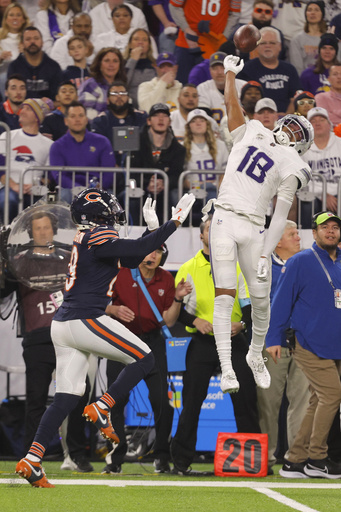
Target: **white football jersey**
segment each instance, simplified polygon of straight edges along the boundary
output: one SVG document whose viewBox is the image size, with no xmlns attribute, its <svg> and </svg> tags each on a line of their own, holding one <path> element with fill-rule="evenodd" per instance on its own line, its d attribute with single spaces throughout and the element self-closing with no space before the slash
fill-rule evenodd
<svg viewBox="0 0 341 512">
<path fill-rule="evenodd" d="M 171 127 L 173 131 L 175 136 L 179 142 L 182 142 L 184 138 L 186 120 L 185 119 L 182 115 L 179 109 L 174 109 L 176 110 L 171 111 L 170 115 L 171 121 Z"/>
<path fill-rule="evenodd" d="M 216 170 L 224 170 L 228 157 L 228 151 L 225 144 L 220 140 L 216 140 L 217 146 L 217 153 L 216 160 L 214 160 L 209 152 L 209 148 L 207 144 L 202 147 L 193 142 L 191 146 L 191 159 L 186 164 L 186 170 L 193 170 L 197 169 L 206 173 L 209 173 L 204 175 L 199 172 L 198 174 L 189 175 L 188 178 L 191 183 L 198 181 L 202 182 L 206 178 L 207 183 L 215 183 L 217 175 L 213 172 Z M 211 173 L 208 171 L 214 171 Z"/>
<path fill-rule="evenodd" d="M 260 121 L 252 120 L 232 132 L 234 143 L 226 168 L 224 177 L 219 190 L 217 204 L 224 208 L 246 216 L 254 223 L 264 225 L 265 217 L 270 200 L 276 195 L 280 195 L 282 185 L 287 176 L 294 175 L 299 179 L 303 176 L 308 182 L 311 177 L 311 168 L 303 161 L 294 148 L 285 147 L 275 143 L 273 133 L 262 125 Z"/>
<path fill-rule="evenodd" d="M 204 82 L 198 85 L 197 89 L 199 97 L 199 108 L 204 107 L 210 108 L 212 112 L 212 116 L 219 125 L 224 115 L 226 115 L 226 108 L 224 99 L 224 95 L 220 92 L 215 83 L 213 79 Z M 238 97 L 240 97 L 240 93 L 241 89 L 246 82 L 247 81 L 237 79 L 235 80 Z"/>
</svg>

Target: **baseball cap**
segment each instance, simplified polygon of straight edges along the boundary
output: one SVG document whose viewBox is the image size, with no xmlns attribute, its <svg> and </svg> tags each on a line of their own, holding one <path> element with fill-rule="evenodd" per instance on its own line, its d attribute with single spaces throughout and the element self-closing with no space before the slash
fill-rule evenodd
<svg viewBox="0 0 341 512">
<path fill-rule="evenodd" d="M 308 111 L 307 118 L 309 121 L 315 116 L 319 115 L 324 117 L 330 122 L 328 111 L 325 108 L 321 107 L 314 107 Z"/>
<path fill-rule="evenodd" d="M 164 103 L 155 103 L 151 108 L 149 112 L 149 117 L 151 117 L 158 113 L 164 113 L 170 116 L 170 111 L 168 105 Z"/>
<path fill-rule="evenodd" d="M 209 60 L 209 67 L 210 67 L 216 64 L 220 64 L 223 65 L 225 57 L 227 56 L 227 54 L 219 51 L 212 54 Z"/>
<path fill-rule="evenodd" d="M 316 229 L 318 225 L 320 225 L 331 219 L 337 222 L 340 227 L 341 227 L 341 218 L 329 211 L 323 211 L 325 212 L 320 212 L 314 215 L 312 219 L 312 229 Z"/>
<path fill-rule="evenodd" d="M 27 105 L 32 109 L 36 116 L 39 124 L 41 124 L 43 121 L 46 115 L 50 113 L 53 109 L 48 103 L 43 100 L 39 98 L 30 98 L 23 101 L 22 105 Z"/>
<path fill-rule="evenodd" d="M 188 124 L 196 117 L 202 117 L 206 119 L 207 121 L 211 121 L 212 118 L 203 110 L 201 109 L 195 109 L 191 111 L 190 111 L 189 115 L 188 113 L 186 124 Z"/>
<path fill-rule="evenodd" d="M 177 65 L 177 61 L 175 57 L 172 53 L 164 52 L 158 55 L 156 62 L 156 64 L 158 67 L 165 63 L 168 63 L 172 65 Z"/>
<path fill-rule="evenodd" d="M 257 113 L 261 110 L 266 108 L 269 109 L 273 110 L 274 112 L 278 112 L 276 104 L 271 98 L 263 98 L 259 100 L 258 100 L 255 106 L 255 113 Z"/>
</svg>

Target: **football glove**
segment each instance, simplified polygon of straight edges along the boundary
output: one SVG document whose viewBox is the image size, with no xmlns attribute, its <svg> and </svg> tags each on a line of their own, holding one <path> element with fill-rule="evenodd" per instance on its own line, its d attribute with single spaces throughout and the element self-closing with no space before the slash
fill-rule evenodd
<svg viewBox="0 0 341 512">
<path fill-rule="evenodd" d="M 191 193 L 187 193 L 185 194 L 184 194 L 175 207 L 172 207 L 172 215 L 171 220 L 180 222 L 181 224 L 184 222 L 188 215 L 195 201 L 195 196 Z"/>
<path fill-rule="evenodd" d="M 238 56 L 230 55 L 229 55 L 225 57 L 224 62 L 224 71 L 225 75 L 228 71 L 231 71 L 237 75 L 243 68 L 244 66 L 244 60 L 239 58 Z"/>
<path fill-rule="evenodd" d="M 159 221 L 156 212 L 156 200 L 153 201 L 151 197 L 148 197 L 145 202 L 143 208 L 143 216 L 146 223 L 149 231 L 153 231 L 156 230 L 159 226 Z"/>
<path fill-rule="evenodd" d="M 269 268 L 269 262 L 267 258 L 262 256 L 259 260 L 257 268 L 257 276 L 258 280 L 264 282 L 268 280 L 270 275 Z"/>
</svg>

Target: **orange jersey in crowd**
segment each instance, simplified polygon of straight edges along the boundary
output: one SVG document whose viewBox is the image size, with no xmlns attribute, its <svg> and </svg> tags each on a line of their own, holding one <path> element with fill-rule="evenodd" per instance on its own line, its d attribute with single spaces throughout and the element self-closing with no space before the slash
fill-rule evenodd
<svg viewBox="0 0 341 512">
<path fill-rule="evenodd" d="M 202 20 L 210 20 L 210 31 L 211 31 L 219 35 L 223 33 L 227 23 L 229 11 L 240 12 L 240 0 L 170 0 L 170 3 L 175 7 L 182 7 L 189 27 L 199 35 L 197 27 L 198 23 Z M 188 44 L 183 31 L 180 28 L 178 37 L 175 44 L 180 47 L 188 48 Z"/>
</svg>

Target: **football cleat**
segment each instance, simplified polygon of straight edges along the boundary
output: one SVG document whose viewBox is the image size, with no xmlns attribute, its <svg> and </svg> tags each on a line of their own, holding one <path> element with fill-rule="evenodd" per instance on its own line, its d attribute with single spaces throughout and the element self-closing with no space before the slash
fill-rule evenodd
<svg viewBox="0 0 341 512">
<path fill-rule="evenodd" d="M 106 439 L 115 443 L 119 444 L 119 439 L 112 425 L 110 418 L 110 411 L 101 408 L 95 403 L 93 403 L 87 406 L 86 406 L 83 412 L 83 417 L 85 417 L 87 421 L 91 421 L 98 429 L 101 435 Z"/>
<path fill-rule="evenodd" d="M 232 369 L 228 372 L 222 374 L 221 379 L 220 386 L 223 393 L 233 393 L 238 392 L 240 386 L 235 374 L 235 373 Z"/>
<path fill-rule="evenodd" d="M 49 483 L 46 477 L 43 469 L 40 463 L 31 461 L 26 458 L 23 458 L 17 463 L 15 472 L 19 475 L 27 480 L 33 487 L 50 488 L 54 488 L 55 486 Z"/>
<path fill-rule="evenodd" d="M 265 389 L 269 389 L 271 382 L 271 378 L 269 373 L 264 363 L 264 358 L 260 355 L 257 356 L 251 355 L 250 350 L 246 356 L 246 361 L 252 372 L 256 383 L 258 387 Z"/>
</svg>

